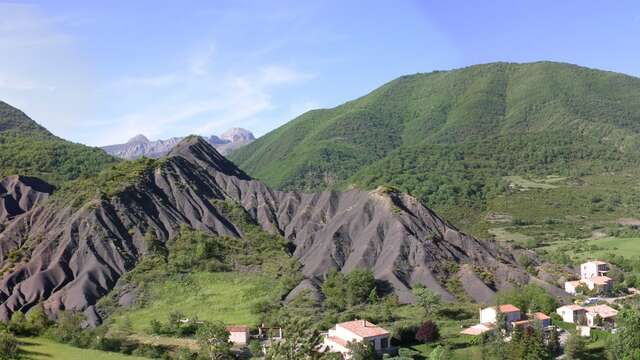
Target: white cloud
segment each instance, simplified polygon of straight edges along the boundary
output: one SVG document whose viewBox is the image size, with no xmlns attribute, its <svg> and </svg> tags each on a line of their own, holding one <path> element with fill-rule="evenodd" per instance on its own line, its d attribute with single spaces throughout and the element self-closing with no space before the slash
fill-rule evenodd
<svg viewBox="0 0 640 360">
<path fill-rule="evenodd" d="M 255 70 L 238 74 L 229 70 L 221 71 L 213 69 L 213 47 L 208 46 L 186 57 L 182 69 L 164 74 L 123 77 L 112 84 L 123 98 L 134 98 L 146 95 L 155 99 L 151 104 L 117 116 L 107 122 L 112 125 L 102 133 L 98 140 L 100 144 L 118 143 L 141 133 L 152 139 L 193 133 L 207 135 L 222 131 L 229 127 L 254 120 L 262 114 L 276 108 L 272 101 L 274 91 L 283 86 L 294 85 L 313 78 L 313 76 L 290 67 L 272 64 L 260 66 Z"/>
<path fill-rule="evenodd" d="M 245 53 L 227 53 L 210 39 L 205 39 L 192 51 L 176 48 L 176 54 L 185 53 L 182 57 L 154 63 L 149 72 L 129 72 L 129 67 L 116 68 L 123 75 L 115 78 L 112 72 L 100 79 L 91 69 L 103 66 L 112 71 L 111 64 L 91 63 L 102 59 L 83 57 L 82 42 L 70 34 L 83 34 L 84 26 L 91 25 L 76 18 L 51 16 L 35 5 L 7 4 L 0 2 L 0 99 L 23 110 L 33 118 L 59 136 L 94 145 L 103 145 L 122 142 L 141 132 L 153 139 L 196 133 L 206 135 L 223 131 L 228 127 L 251 123 L 255 124 L 263 119 L 271 119 L 288 110 L 275 104 L 274 98 L 288 87 L 310 80 L 313 76 L 290 66 L 253 58 L 246 60 Z"/>
</svg>

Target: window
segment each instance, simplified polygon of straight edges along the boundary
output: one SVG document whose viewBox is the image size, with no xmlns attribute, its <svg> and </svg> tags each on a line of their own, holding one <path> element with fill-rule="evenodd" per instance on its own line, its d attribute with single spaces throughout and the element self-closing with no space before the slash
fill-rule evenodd
<svg viewBox="0 0 640 360">
<path fill-rule="evenodd" d="M 381 348 L 382 349 L 384 349 L 388 347 L 388 338 L 383 338 L 380 340 Z"/>
</svg>

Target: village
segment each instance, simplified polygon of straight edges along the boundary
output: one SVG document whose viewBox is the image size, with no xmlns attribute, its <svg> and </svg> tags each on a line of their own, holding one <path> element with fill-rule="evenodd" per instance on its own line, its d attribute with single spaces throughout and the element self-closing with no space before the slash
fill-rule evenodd
<svg viewBox="0 0 640 360">
<path fill-rule="evenodd" d="M 603 261 L 595 260 L 586 262 L 580 265 L 579 279 L 565 282 L 565 290 L 574 300 L 558 307 L 552 315 L 541 312 L 525 312 L 513 304 L 506 303 L 479 308 L 478 323 L 460 330 L 460 335 L 475 337 L 479 337 L 498 332 L 509 340 L 514 331 L 523 331 L 529 328 L 541 330 L 546 340 L 556 333 L 562 347 L 566 342 L 569 334 L 567 330 L 568 326 L 573 326 L 578 336 L 589 338 L 595 329 L 612 333 L 616 332 L 617 300 L 636 295 L 637 289 L 628 289 L 630 294 L 622 297 L 611 297 L 614 283 L 607 275 L 611 266 Z M 384 354 L 397 355 L 399 347 L 393 345 L 390 331 L 363 318 L 336 324 L 322 335 L 322 341 L 318 348 L 319 352 L 340 354 L 343 359 L 351 359 L 353 345 L 361 343 L 372 348 L 380 356 Z M 269 328 L 261 325 L 254 334 L 249 326 L 230 326 L 226 328 L 230 335 L 229 340 L 239 349 L 247 346 L 253 341 L 259 341 L 263 354 L 267 353 L 268 349 L 275 342 L 282 341 L 287 335 L 282 328 Z"/>
</svg>

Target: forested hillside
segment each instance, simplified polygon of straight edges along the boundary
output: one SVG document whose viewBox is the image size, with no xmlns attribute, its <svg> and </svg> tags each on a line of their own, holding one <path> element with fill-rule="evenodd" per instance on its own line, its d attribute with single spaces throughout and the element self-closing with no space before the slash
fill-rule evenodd
<svg viewBox="0 0 640 360">
<path fill-rule="evenodd" d="M 12 175 L 22 175 L 35 176 L 56 184 L 72 179 L 97 173 L 108 164 L 116 162 L 116 160 L 99 149 L 69 142 L 55 136 L 32 120 L 21 111 L 5 103 L 0 101 L 0 178 Z"/>
<path fill-rule="evenodd" d="M 458 70 L 403 76 L 358 99 L 332 109 L 310 111 L 233 154 L 231 158 L 250 174 L 278 188 L 312 190 L 330 187 L 344 188 L 353 185 L 369 189 L 382 184 L 393 185 L 418 197 L 428 205 L 444 212 L 456 222 L 486 209 L 488 199 L 505 192 L 510 184 L 503 178 L 511 175 L 576 177 L 626 169 L 638 166 L 640 142 L 640 79 L 621 74 L 550 62 L 524 64 L 496 63 L 474 66 Z"/>
</svg>

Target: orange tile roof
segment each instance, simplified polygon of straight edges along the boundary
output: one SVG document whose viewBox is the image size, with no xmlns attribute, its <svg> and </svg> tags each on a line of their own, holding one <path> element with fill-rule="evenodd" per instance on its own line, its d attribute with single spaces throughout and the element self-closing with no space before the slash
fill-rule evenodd
<svg viewBox="0 0 640 360">
<path fill-rule="evenodd" d="M 573 311 L 578 311 L 582 310 L 585 311 L 586 309 L 579 305 L 575 304 L 571 304 L 569 305 L 565 305 L 559 308 L 567 308 Z"/>
<path fill-rule="evenodd" d="M 588 311 L 588 312 L 596 314 L 603 318 L 608 318 L 613 317 L 617 315 L 618 311 L 612 308 L 607 305 L 594 305 L 596 306 L 592 306 L 584 308 Z"/>
<path fill-rule="evenodd" d="M 528 320 L 522 320 L 518 321 L 513 321 L 512 324 L 516 326 L 525 325 L 530 323 L 532 321 Z"/>
<path fill-rule="evenodd" d="M 482 324 L 477 324 L 465 329 L 461 332 L 461 334 L 470 335 L 477 336 L 475 335 L 480 335 L 484 333 L 493 329 L 494 328 L 494 324 L 488 323 L 480 323 Z"/>
<path fill-rule="evenodd" d="M 385 335 L 389 335 L 388 331 L 376 325 L 365 320 L 355 320 L 338 324 L 337 325 L 361 337 L 365 338 Z"/>
<path fill-rule="evenodd" d="M 520 312 L 520 309 L 515 306 L 511 304 L 503 304 L 498 307 L 499 311 L 502 313 Z"/>
<path fill-rule="evenodd" d="M 537 320 L 547 320 L 551 318 L 545 314 L 541 312 L 537 312 L 532 314 L 532 317 Z"/>
<path fill-rule="evenodd" d="M 249 332 L 249 327 L 245 326 L 228 326 L 224 328 L 229 332 Z"/>
<path fill-rule="evenodd" d="M 345 340 L 337 337 L 327 337 L 327 339 L 344 347 L 346 347 L 348 344 L 349 343 Z"/>
<path fill-rule="evenodd" d="M 598 276 L 587 279 L 593 281 L 594 284 L 602 285 L 606 285 L 608 283 L 612 281 L 612 279 L 606 276 Z"/>
</svg>

